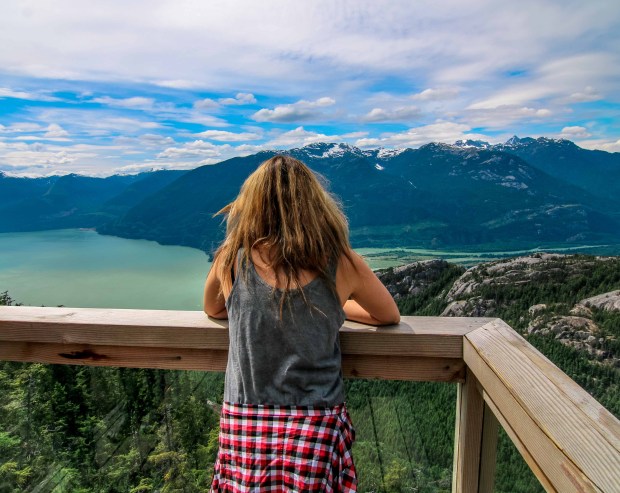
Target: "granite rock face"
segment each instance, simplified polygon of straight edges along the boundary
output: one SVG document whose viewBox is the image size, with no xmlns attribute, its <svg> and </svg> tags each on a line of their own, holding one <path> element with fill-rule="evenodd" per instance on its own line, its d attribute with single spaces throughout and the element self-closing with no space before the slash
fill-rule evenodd
<svg viewBox="0 0 620 493">
<path fill-rule="evenodd" d="M 618 262 L 617 257 L 602 257 L 548 253 L 535 254 L 477 264 L 467 270 L 450 286 L 446 287 L 435 297 L 445 303 L 441 316 L 489 317 L 500 316 L 504 309 L 518 301 L 495 296 L 503 289 L 533 283 L 544 284 L 551 292 L 566 283 L 579 282 L 589 277 L 595 268 L 606 262 Z M 612 354 L 609 348 L 616 345 L 614 336 L 601 330 L 595 321 L 596 311 L 620 311 L 620 289 L 580 300 L 576 304 L 561 302 L 549 303 L 548 300 L 533 301 L 527 310 L 520 308 L 519 324 L 526 335 L 533 334 L 553 337 L 563 344 L 588 353 L 594 359 L 606 365 L 620 367 L 620 356 Z M 379 277 L 397 300 L 421 294 L 451 265 L 443 260 L 430 260 L 415 263 L 379 273 Z M 516 293 L 539 292 L 536 290 L 516 291 Z"/>
<path fill-rule="evenodd" d="M 413 263 L 377 272 L 377 276 L 386 286 L 396 301 L 409 296 L 414 296 L 419 294 L 440 278 L 444 271 L 451 266 L 447 261 L 440 259 L 433 259 Z"/>
<path fill-rule="evenodd" d="M 604 336 L 597 325 L 592 319 L 585 316 L 578 316 L 570 315 L 564 316 L 538 317 L 532 320 L 527 330 L 528 334 L 552 335 L 563 344 L 586 352 L 599 361 L 611 366 L 620 367 L 620 358 L 615 357 L 611 352 L 605 349 L 605 342 L 613 338 L 609 336 Z"/>
<path fill-rule="evenodd" d="M 610 311 L 620 311 L 620 290 L 616 290 L 585 299 L 580 302 L 580 304 L 586 307 L 590 308 L 592 307 Z"/>
<path fill-rule="evenodd" d="M 474 294 L 482 287 L 487 286 L 513 284 L 522 284 L 536 281 L 553 274 L 563 275 L 562 269 L 552 264 L 556 261 L 569 256 L 551 253 L 541 253 L 532 255 L 479 264 L 467 270 L 454 284 L 447 296 L 448 301 L 454 301 Z"/>
<path fill-rule="evenodd" d="M 440 316 L 463 317 L 463 316 L 474 317 L 491 317 L 495 315 L 495 310 L 497 306 L 496 301 L 485 299 L 479 296 L 475 296 L 466 300 L 460 300 L 451 302 L 441 314 Z"/>
</svg>

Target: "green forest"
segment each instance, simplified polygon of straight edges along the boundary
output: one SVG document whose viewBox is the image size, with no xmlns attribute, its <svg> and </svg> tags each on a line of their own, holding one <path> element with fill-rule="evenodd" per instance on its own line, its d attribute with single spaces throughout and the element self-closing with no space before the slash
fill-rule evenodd
<svg viewBox="0 0 620 493">
<path fill-rule="evenodd" d="M 223 373 L 87 367 L 0 362 L 0 493 L 26 492 L 207 492 L 217 449 L 218 414 L 223 392 Z M 452 471 L 456 394 L 456 384 L 358 380 L 346 380 L 347 402 L 358 437 L 353 450 L 361 492 L 450 492 Z M 547 305 L 542 317 L 565 313 L 580 299 L 620 288 L 620 261 L 602 262 L 568 277 L 554 270 L 534 283 L 516 283 L 490 287 L 484 295 L 496 301 L 496 315 L 527 336 L 529 341 L 596 398 L 616 416 L 620 416 L 620 369 L 601 363 L 588 353 L 566 346 L 551 336 L 525 333 L 528 307 L 541 302 Z M 502 493 L 528 493 L 544 491 L 505 434 L 500 432 L 495 492 Z M 422 293 L 397 300 L 403 315 L 439 315 L 447 306 L 445 295 L 465 269 L 452 265 Z M 611 354 L 619 354 L 620 313 L 593 309 L 593 318 L 607 337 L 602 344 Z M 15 304 L 8 293 L 0 294 L 0 304 Z M 482 269 L 475 275 L 493 277 L 493 273 Z"/>
</svg>

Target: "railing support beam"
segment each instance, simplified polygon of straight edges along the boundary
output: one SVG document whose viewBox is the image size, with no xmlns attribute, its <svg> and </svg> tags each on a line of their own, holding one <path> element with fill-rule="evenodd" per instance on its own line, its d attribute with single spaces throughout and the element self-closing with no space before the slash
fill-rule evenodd
<svg viewBox="0 0 620 493">
<path fill-rule="evenodd" d="M 455 441 L 452 488 L 452 493 L 489 493 L 493 492 L 496 459 L 498 428 L 497 420 L 485 402 L 479 388 L 479 384 L 472 372 L 467 369 L 465 382 L 458 385 L 455 433 Z"/>
<path fill-rule="evenodd" d="M 479 478 L 478 493 L 491 493 L 494 491 L 497 449 L 499 424 L 497 419 L 485 401 L 483 411 L 482 440 L 480 458 Z"/>
<path fill-rule="evenodd" d="M 470 371 L 466 371 L 465 382 L 458 385 L 457 392 L 454 459 L 453 468 L 452 493 L 477 493 L 478 485 L 478 476 L 482 438 L 483 415 L 484 403 L 482 396 L 477 388 L 477 382 L 474 376 Z"/>
</svg>

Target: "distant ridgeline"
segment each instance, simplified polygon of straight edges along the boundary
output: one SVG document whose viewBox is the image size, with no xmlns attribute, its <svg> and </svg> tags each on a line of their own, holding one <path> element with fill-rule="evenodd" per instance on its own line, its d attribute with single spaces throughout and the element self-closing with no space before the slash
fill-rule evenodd
<svg viewBox="0 0 620 493">
<path fill-rule="evenodd" d="M 363 150 L 343 144 L 318 143 L 286 151 L 265 151 L 186 171 L 158 171 L 129 176 L 98 178 L 74 175 L 33 179 L 9 177 L 0 173 L 0 232 L 83 227 L 95 227 L 101 233 L 195 247 L 210 252 L 223 236 L 222 218 L 213 218 L 214 213 L 235 197 L 243 180 L 263 161 L 279 152 L 285 152 L 303 161 L 329 181 L 331 191 L 339 197 L 350 220 L 353 246 L 411 246 L 445 248 L 467 245 L 524 248 L 554 243 L 599 244 L 620 242 L 620 153 L 586 150 L 567 140 L 539 139 L 513 137 L 504 144 L 491 145 L 480 141 L 460 141 L 453 145 L 433 143 L 415 149 L 393 150 Z"/>
</svg>

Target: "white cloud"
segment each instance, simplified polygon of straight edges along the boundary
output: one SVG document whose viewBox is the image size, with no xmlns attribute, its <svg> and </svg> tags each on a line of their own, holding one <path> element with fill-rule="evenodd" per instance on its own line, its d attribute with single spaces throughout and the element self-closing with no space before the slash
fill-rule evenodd
<svg viewBox="0 0 620 493">
<path fill-rule="evenodd" d="M 8 126 L 0 125 L 0 132 L 5 133 L 25 133 L 36 132 L 44 129 L 40 124 L 36 123 L 28 122 L 15 122 Z"/>
<path fill-rule="evenodd" d="M 53 166 L 41 164 L 33 165 L 14 165 L 0 164 L 0 171 L 6 172 L 10 176 L 24 176 L 24 171 L 33 170 L 42 170 L 51 168 Z M 38 176 L 36 175 L 30 175 L 33 176 Z"/>
<path fill-rule="evenodd" d="M 95 128 L 108 130 L 125 131 L 131 130 L 133 132 L 145 129 L 154 129 L 161 128 L 161 126 L 158 122 L 141 120 L 125 117 L 109 117 L 97 122 L 93 122 L 92 127 Z"/>
<path fill-rule="evenodd" d="M 403 132 L 386 134 L 379 138 L 369 138 L 359 139 L 355 144 L 356 146 L 369 148 L 380 147 L 397 147 L 401 148 L 406 147 L 416 148 L 422 145 L 432 142 L 440 142 L 452 144 L 457 140 L 484 140 L 491 141 L 492 139 L 485 135 L 474 133 L 470 133 L 471 128 L 468 125 L 450 122 L 438 122 L 436 123 L 413 128 Z"/>
<path fill-rule="evenodd" d="M 606 142 L 602 144 L 600 148 L 609 152 L 620 152 L 620 139 L 619 139 L 614 142 Z"/>
<path fill-rule="evenodd" d="M 206 115 L 196 111 L 177 111 L 176 113 L 167 113 L 168 118 L 177 122 L 182 122 L 193 123 L 211 127 L 226 127 L 231 125 L 227 121 L 221 118 L 210 115 Z M 164 117 L 165 115 L 162 114 L 158 116 Z"/>
<path fill-rule="evenodd" d="M 577 139 L 581 139 L 590 137 L 591 135 L 584 126 L 568 126 L 563 128 L 558 137 L 572 140 Z"/>
<path fill-rule="evenodd" d="M 252 115 L 252 119 L 261 122 L 291 122 L 302 121 L 316 118 L 322 115 L 321 108 L 328 107 L 335 104 L 335 99 L 328 97 L 322 97 L 314 101 L 301 100 L 291 104 L 277 106 L 273 109 L 261 109 Z"/>
<path fill-rule="evenodd" d="M 209 140 L 213 140 L 227 142 L 232 142 L 252 140 L 256 140 L 261 138 L 260 134 L 245 132 L 237 133 L 225 131 L 215 130 L 208 130 L 193 135 L 195 136 Z"/>
<path fill-rule="evenodd" d="M 254 95 L 250 93 L 239 93 L 233 98 L 223 98 L 218 100 L 220 104 L 227 105 L 240 105 L 253 104 L 257 102 L 257 101 Z"/>
<path fill-rule="evenodd" d="M 389 122 L 408 121 L 419 118 L 421 116 L 421 112 L 419 108 L 415 106 L 404 106 L 391 109 L 374 108 L 362 118 L 363 121 L 368 122 Z"/>
<path fill-rule="evenodd" d="M 256 145 L 246 144 L 242 144 L 234 147 L 235 154 L 242 156 L 250 155 L 261 151 L 266 149 L 265 145 Z"/>
<path fill-rule="evenodd" d="M 152 82 L 157 86 L 175 89 L 196 89 L 202 87 L 204 84 L 198 81 L 194 81 L 179 79 L 173 80 L 156 80 Z"/>
<path fill-rule="evenodd" d="M 498 88 L 494 93 L 488 94 L 470 104 L 467 109 L 492 109 L 508 106 L 517 107 L 521 106 L 530 107 L 548 103 L 561 104 L 589 101 L 601 99 L 599 92 L 593 88 L 592 82 L 597 80 L 599 85 L 607 87 L 612 93 L 617 88 L 611 81 L 620 81 L 619 58 L 611 53 L 602 52 L 597 53 L 574 54 L 567 56 L 560 56 L 542 61 L 524 77 L 515 82 L 508 78 L 498 78 L 494 86 Z"/>
<path fill-rule="evenodd" d="M 24 148 L 8 152 L 2 155 L 2 160 L 8 165 L 25 170 L 32 168 L 52 168 L 57 166 L 70 164 L 75 162 L 79 157 L 74 153 L 64 150 L 56 151 L 40 146 Z"/>
<path fill-rule="evenodd" d="M 585 140 L 575 141 L 579 146 L 584 148 L 593 150 L 596 149 L 605 151 L 610 152 L 620 152 L 620 139 L 616 140 L 596 139 L 589 139 Z"/>
<path fill-rule="evenodd" d="M 220 104 L 214 100 L 210 98 L 207 98 L 194 102 L 193 106 L 197 109 L 210 109 L 217 108 L 221 105 Z"/>
<path fill-rule="evenodd" d="M 275 137 L 265 144 L 265 148 L 272 149 L 276 148 L 281 149 L 299 147 L 312 143 L 319 142 L 336 142 L 342 139 L 337 135 L 327 135 L 306 130 L 301 126 L 283 133 Z"/>
<path fill-rule="evenodd" d="M 257 102 L 257 101 L 254 95 L 250 93 L 237 93 L 235 97 L 223 98 L 219 98 L 217 101 L 211 98 L 202 99 L 194 102 L 193 107 L 195 108 L 204 110 L 220 108 L 222 106 L 235 106 L 253 104 Z"/>
<path fill-rule="evenodd" d="M 16 91 L 9 88 L 4 87 L 0 87 L 0 99 L 5 98 L 9 98 L 26 100 L 35 101 L 43 101 L 48 102 L 61 101 L 61 99 L 41 92 Z"/>
<path fill-rule="evenodd" d="M 3 8 L 0 43 L 13 49 L 0 52 L 0 66 L 10 73 L 35 77 L 57 77 L 78 80 L 148 82 L 180 90 L 202 88 L 217 89 L 246 86 L 252 81 L 252 90 L 293 97 L 318 87 L 333 87 L 346 80 L 373 80 L 384 75 L 402 77 L 424 87 L 440 87 L 446 83 L 477 82 L 487 92 L 495 76 L 514 69 L 531 70 L 563 53 L 586 53 L 613 49 L 617 42 L 620 13 L 613 1 L 568 3 L 556 0 L 524 0 L 519 3 L 504 2 L 500 5 L 484 0 L 473 2 L 414 2 L 403 0 L 386 3 L 361 0 L 345 8 L 337 3 L 293 2 L 273 0 L 264 8 L 258 8 L 250 0 L 220 3 L 216 8 L 208 2 L 185 1 L 151 3 L 140 0 L 127 4 L 97 0 L 77 5 L 71 0 L 58 0 L 53 6 L 38 4 L 35 15 L 24 15 L 20 3 Z M 188 45 L 198 47 L 196 56 L 186 54 Z M 604 90 L 595 79 L 588 83 Z M 613 86 L 614 80 L 605 77 L 607 86 Z"/>
<path fill-rule="evenodd" d="M 459 90 L 455 88 L 428 88 L 419 93 L 412 96 L 412 99 L 426 101 L 432 101 L 452 99 L 454 98 L 459 94 Z"/>
<path fill-rule="evenodd" d="M 584 102 L 590 102 L 600 100 L 603 98 L 601 94 L 592 87 L 588 86 L 582 91 L 576 92 L 571 94 L 568 98 L 569 101 L 577 103 Z"/>
<path fill-rule="evenodd" d="M 133 109 L 152 109 L 155 103 L 154 98 L 140 97 L 118 98 L 114 98 L 107 96 L 102 96 L 104 97 L 95 98 L 91 100 L 93 102 L 114 107 Z"/>
<path fill-rule="evenodd" d="M 369 132 L 367 131 L 355 131 L 357 132 L 352 132 L 343 134 L 341 135 L 342 139 L 356 139 L 361 138 L 367 136 Z"/>
<path fill-rule="evenodd" d="M 218 146 L 201 140 L 196 140 L 184 144 L 178 147 L 170 147 L 161 152 L 157 155 L 157 159 L 190 159 L 210 157 L 219 157 L 223 153 L 221 152 L 222 146 Z"/>
<path fill-rule="evenodd" d="M 162 128 L 161 124 L 152 120 L 128 117 L 112 110 L 69 108 L 54 108 L 32 111 L 33 119 L 49 124 L 55 124 L 59 122 L 74 135 L 79 133 L 94 136 L 101 136 L 113 134 L 121 134 L 132 135 L 143 131 Z"/>
<path fill-rule="evenodd" d="M 33 140 L 45 140 L 68 141 L 69 139 L 67 138 L 69 134 L 66 130 L 56 123 L 52 123 L 45 127 L 37 123 L 31 122 L 17 122 L 8 126 L 0 125 L 0 133 L 13 134 L 27 134 L 25 135 L 19 135 L 11 137 L 12 140 L 20 140 L 24 141 Z"/>
<path fill-rule="evenodd" d="M 165 136 L 156 134 L 143 134 L 138 137 L 139 143 L 150 146 L 154 146 L 169 145 L 174 143 L 174 139 L 169 136 Z"/>
<path fill-rule="evenodd" d="M 143 134 L 137 137 L 119 136 L 113 139 L 113 141 L 117 146 L 141 149 L 144 150 L 145 147 L 151 149 L 155 148 L 160 149 L 164 146 L 169 147 L 176 143 L 172 137 L 156 134 L 146 133 L 148 134 Z"/>
<path fill-rule="evenodd" d="M 68 137 L 69 133 L 59 125 L 55 123 L 48 125 L 48 126 L 44 135 L 45 138 L 61 138 Z"/>
<path fill-rule="evenodd" d="M 547 108 L 534 108 L 525 106 L 513 105 L 505 105 L 497 107 L 476 109 L 468 108 L 464 111 L 464 117 L 466 121 L 477 126 L 482 126 L 490 128 L 501 128 L 516 122 L 524 123 L 522 122 L 541 121 L 547 119 L 553 115 L 553 112 Z"/>
</svg>

